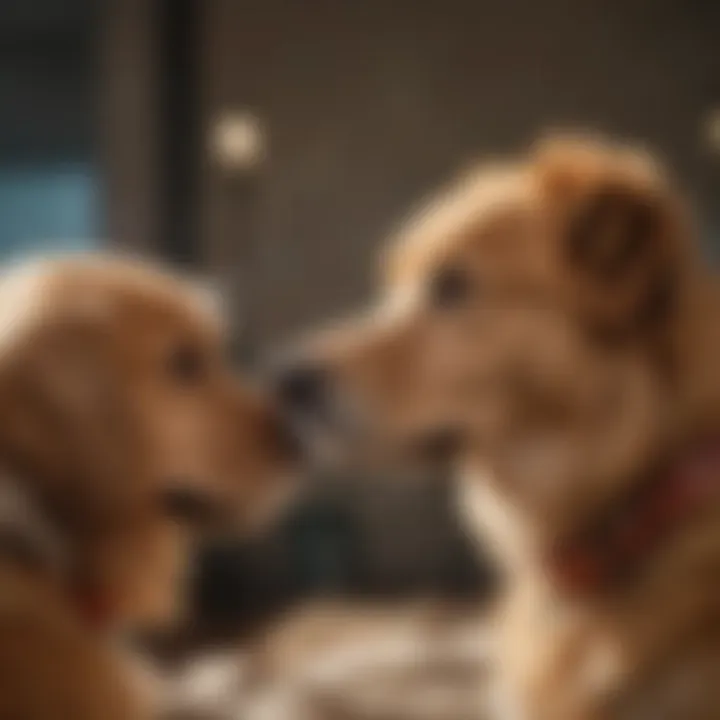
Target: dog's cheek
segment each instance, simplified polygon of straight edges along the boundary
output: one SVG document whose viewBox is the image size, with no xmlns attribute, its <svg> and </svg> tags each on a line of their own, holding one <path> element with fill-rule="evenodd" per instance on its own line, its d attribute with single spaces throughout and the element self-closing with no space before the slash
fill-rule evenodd
<svg viewBox="0 0 720 720">
<path fill-rule="evenodd" d="M 217 440 L 216 428 L 211 425 L 207 408 L 198 402 L 165 402 L 159 404 L 155 411 L 145 416 L 149 425 L 147 435 L 151 440 L 149 451 L 151 457 L 152 473 L 158 483 L 164 484 L 173 479 L 194 487 L 212 484 L 214 471 L 213 448 Z"/>
</svg>

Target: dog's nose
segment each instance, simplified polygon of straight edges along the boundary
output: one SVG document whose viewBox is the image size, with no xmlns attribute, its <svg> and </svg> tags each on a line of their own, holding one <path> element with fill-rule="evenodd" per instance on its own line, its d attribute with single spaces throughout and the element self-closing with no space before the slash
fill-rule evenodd
<svg viewBox="0 0 720 720">
<path fill-rule="evenodd" d="M 287 366 L 278 373 L 276 380 L 276 394 L 283 406 L 290 410 L 304 412 L 316 410 L 322 406 L 327 386 L 327 372 L 319 365 L 304 362 Z"/>
</svg>

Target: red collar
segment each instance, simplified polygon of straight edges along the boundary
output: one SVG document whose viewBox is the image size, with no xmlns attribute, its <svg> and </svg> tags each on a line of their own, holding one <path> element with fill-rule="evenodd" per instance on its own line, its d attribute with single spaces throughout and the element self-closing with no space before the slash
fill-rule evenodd
<svg viewBox="0 0 720 720">
<path fill-rule="evenodd" d="M 615 505 L 595 522 L 576 535 L 556 546 L 549 561 L 549 574 L 558 585 L 573 594 L 586 595 L 604 591 L 635 575 L 661 543 L 720 497 L 720 437 L 695 444 L 657 472 L 650 473 L 649 478 L 632 497 L 624 500 L 621 506 Z"/>
</svg>

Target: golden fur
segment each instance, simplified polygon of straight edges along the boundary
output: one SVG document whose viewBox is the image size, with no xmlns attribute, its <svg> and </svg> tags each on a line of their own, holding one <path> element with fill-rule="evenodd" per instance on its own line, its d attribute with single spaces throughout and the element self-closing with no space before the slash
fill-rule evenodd
<svg viewBox="0 0 720 720">
<path fill-rule="evenodd" d="M 0 281 L 0 458 L 4 482 L 25 496 L 44 527 L 20 526 L 9 547 L 0 546 L 0 718 L 102 720 L 142 717 L 140 703 L 106 636 L 118 629 L 170 621 L 181 612 L 188 544 L 195 532 L 184 513 L 197 505 L 224 508 L 232 522 L 250 521 L 284 486 L 290 461 L 275 414 L 259 395 L 236 381 L 225 359 L 221 321 L 197 288 L 185 281 L 134 262 L 97 257 L 38 262 L 9 271 Z M 107 626 L 98 630 L 87 623 L 73 598 L 77 586 L 79 595 L 110 604 Z M 41 530 L 51 533 L 58 557 L 28 558 L 12 551 L 25 541 L 30 545 Z"/>
<path fill-rule="evenodd" d="M 332 329 L 308 342 L 307 356 L 323 366 L 336 417 L 351 410 L 352 420 L 329 428 L 337 437 L 352 426 L 355 440 L 403 449 L 451 430 L 459 444 L 461 508 L 472 530 L 494 549 L 507 574 L 508 591 L 495 616 L 497 635 L 497 717 L 536 720 L 606 720 L 656 718 L 706 720 L 720 716 L 720 504 L 714 503 L 646 558 L 632 582 L 584 598 L 564 592 L 545 571 L 549 548 L 585 525 L 599 509 L 623 500 L 647 469 L 704 433 L 717 438 L 720 404 L 720 303 L 715 277 L 702 266 L 696 234 L 678 192 L 655 159 L 640 151 L 600 140 L 560 138 L 543 142 L 527 156 L 475 172 L 428 205 L 405 228 L 384 259 L 382 302 L 365 319 Z"/>
</svg>

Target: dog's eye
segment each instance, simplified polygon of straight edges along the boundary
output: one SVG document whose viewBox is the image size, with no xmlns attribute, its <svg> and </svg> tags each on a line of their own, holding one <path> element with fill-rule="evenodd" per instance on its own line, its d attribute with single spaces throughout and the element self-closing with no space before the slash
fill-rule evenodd
<svg viewBox="0 0 720 720">
<path fill-rule="evenodd" d="M 448 308 L 456 306 L 464 301 L 470 293 L 471 287 L 471 283 L 468 274 L 461 269 L 456 267 L 449 267 L 441 270 L 436 274 L 432 281 L 430 289 L 430 296 L 433 306 L 440 308 Z"/>
<path fill-rule="evenodd" d="M 206 365 L 205 358 L 200 348 L 188 343 L 179 345 L 172 349 L 167 359 L 167 371 L 173 380 L 186 385 L 199 383 L 204 378 L 206 371 Z"/>
</svg>

